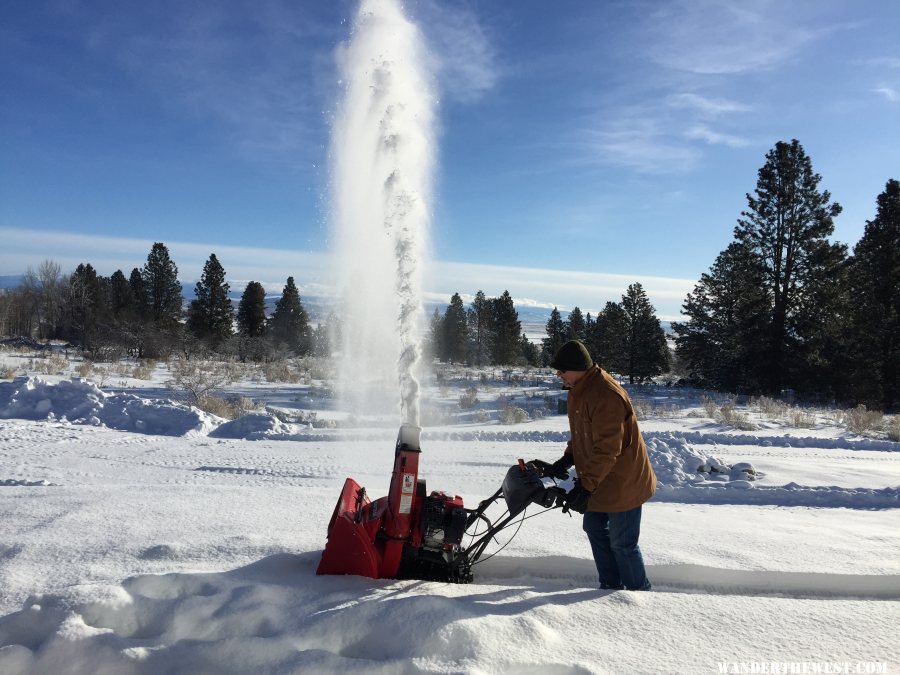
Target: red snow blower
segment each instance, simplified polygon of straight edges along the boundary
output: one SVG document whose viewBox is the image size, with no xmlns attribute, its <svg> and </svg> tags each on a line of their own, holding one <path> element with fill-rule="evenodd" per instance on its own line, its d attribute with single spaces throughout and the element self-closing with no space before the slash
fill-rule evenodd
<svg viewBox="0 0 900 675">
<path fill-rule="evenodd" d="M 472 580 L 472 569 L 492 540 L 532 503 L 548 508 L 561 505 L 565 490 L 552 478 L 542 476 L 540 468 L 520 459 L 508 471 L 499 490 L 472 510 L 465 508 L 461 496 L 452 496 L 440 491 L 426 492 L 425 480 L 418 477 L 420 427 L 404 424 L 400 428 L 396 445 L 394 468 L 387 496 L 370 501 L 365 489 L 351 478 L 347 478 L 328 526 L 328 539 L 316 574 L 349 574 L 378 578 L 406 578 L 465 583 Z M 508 510 L 493 523 L 486 517 L 485 511 L 503 495 Z M 468 536 L 470 541 L 463 547 L 463 540 Z"/>
</svg>

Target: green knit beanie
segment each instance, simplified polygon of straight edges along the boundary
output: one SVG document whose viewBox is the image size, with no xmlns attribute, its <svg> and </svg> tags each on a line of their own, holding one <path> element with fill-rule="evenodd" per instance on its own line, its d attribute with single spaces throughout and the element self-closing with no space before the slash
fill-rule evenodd
<svg viewBox="0 0 900 675">
<path fill-rule="evenodd" d="M 567 341 L 557 352 L 550 363 L 551 368 L 558 371 L 587 371 L 593 366 L 593 360 L 587 348 L 581 341 L 575 340 Z"/>
</svg>

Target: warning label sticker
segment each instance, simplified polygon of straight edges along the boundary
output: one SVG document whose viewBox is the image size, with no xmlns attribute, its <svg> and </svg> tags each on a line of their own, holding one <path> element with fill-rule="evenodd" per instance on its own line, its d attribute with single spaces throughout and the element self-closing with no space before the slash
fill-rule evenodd
<svg viewBox="0 0 900 675">
<path fill-rule="evenodd" d="M 399 513 L 404 514 L 408 514 L 411 512 L 412 500 L 412 495 L 401 495 L 399 509 Z"/>
<path fill-rule="evenodd" d="M 403 479 L 401 492 L 405 494 L 410 494 L 414 493 L 415 487 L 415 474 L 404 473 L 401 478 Z"/>
</svg>

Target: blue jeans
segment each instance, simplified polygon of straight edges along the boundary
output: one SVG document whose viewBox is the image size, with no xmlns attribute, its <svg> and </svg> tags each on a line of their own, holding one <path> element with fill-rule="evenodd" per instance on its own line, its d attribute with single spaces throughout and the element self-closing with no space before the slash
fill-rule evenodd
<svg viewBox="0 0 900 675">
<path fill-rule="evenodd" d="M 585 512 L 583 520 L 583 528 L 589 539 L 602 588 L 636 590 L 650 590 L 651 584 L 646 575 L 643 559 L 638 544 L 641 516 L 641 506 L 621 513 Z"/>
</svg>

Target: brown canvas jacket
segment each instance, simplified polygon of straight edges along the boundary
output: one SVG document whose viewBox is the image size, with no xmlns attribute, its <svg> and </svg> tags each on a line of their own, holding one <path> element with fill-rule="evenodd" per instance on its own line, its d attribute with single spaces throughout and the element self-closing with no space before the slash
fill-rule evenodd
<svg viewBox="0 0 900 675">
<path fill-rule="evenodd" d="M 593 493 L 588 504 L 588 511 L 623 512 L 640 506 L 654 494 L 657 481 L 627 392 L 607 373 L 595 364 L 571 389 L 568 396 L 568 414 L 571 437 L 566 453 L 572 453 L 578 477 L 585 488 Z"/>
</svg>

